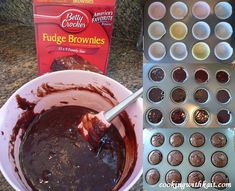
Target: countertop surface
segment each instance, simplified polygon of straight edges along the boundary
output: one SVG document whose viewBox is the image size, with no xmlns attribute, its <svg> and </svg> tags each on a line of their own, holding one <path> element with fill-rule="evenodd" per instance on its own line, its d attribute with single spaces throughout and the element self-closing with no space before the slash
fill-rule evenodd
<svg viewBox="0 0 235 191">
<path fill-rule="evenodd" d="M 24 84 L 36 77 L 37 77 L 37 61 L 35 48 L 34 31 L 33 27 L 18 26 L 10 25 L 0 24 L 0 85 L 0 108 L 11 95 L 15 91 Z M 110 58 L 109 60 L 108 73 L 107 75 L 112 78 L 119 82 L 131 90 L 134 91 L 142 86 L 142 53 L 136 50 L 135 45 L 132 41 L 121 40 L 113 37 L 112 41 Z M 5 180 L 0 172 L 0 191 L 14 191 Z M 142 190 L 142 183 L 141 178 L 132 190 L 137 191 Z"/>
</svg>

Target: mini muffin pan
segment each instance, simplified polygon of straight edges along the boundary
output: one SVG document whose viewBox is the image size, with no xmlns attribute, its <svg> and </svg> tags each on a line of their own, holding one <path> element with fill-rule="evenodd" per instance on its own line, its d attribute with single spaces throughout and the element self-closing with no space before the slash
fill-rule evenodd
<svg viewBox="0 0 235 191">
<path fill-rule="evenodd" d="M 235 137 L 235 130 L 230 128 L 210 129 L 200 129 L 190 128 L 192 129 L 168 128 L 162 129 L 144 128 L 144 159 L 143 163 L 144 167 L 144 174 L 143 178 L 144 184 L 144 190 L 151 191 L 181 190 L 181 187 L 173 189 L 172 187 L 166 187 L 166 183 L 172 183 L 173 180 L 176 183 L 182 183 L 181 186 L 185 186 L 185 191 L 196 190 L 201 191 L 206 190 L 204 186 L 200 187 L 198 184 L 186 185 L 188 183 L 200 183 L 197 181 L 205 181 L 205 183 L 210 183 L 217 181 L 216 183 L 224 183 L 218 178 L 222 178 L 226 182 L 231 183 L 232 188 L 228 186 L 223 190 L 230 191 L 234 190 L 235 180 L 235 171 L 233 170 L 235 162 L 235 157 L 234 159 L 235 151 L 234 145 Z M 219 190 L 216 188 L 211 187 L 207 190 L 214 191 Z"/>
<path fill-rule="evenodd" d="M 195 127 L 226 127 L 235 126 L 235 100 L 233 99 L 235 96 L 235 70 L 232 65 L 226 65 L 210 64 L 206 65 L 202 64 L 190 64 L 183 66 L 179 64 L 167 64 L 163 65 L 159 64 L 145 64 L 144 67 L 143 77 L 144 81 L 144 106 L 145 114 L 144 112 L 145 119 L 144 121 L 145 125 L 153 128 L 160 127 L 184 127 L 188 128 Z"/>
<path fill-rule="evenodd" d="M 232 63 L 235 59 L 235 55 L 233 51 L 235 51 L 235 15 L 234 13 L 235 1 L 229 0 L 207 0 L 203 1 L 197 0 L 189 0 L 191 1 L 183 0 L 170 0 L 166 1 L 162 0 L 151 0 L 146 3 L 144 17 L 145 17 L 144 28 L 144 55 L 148 61 L 156 63 L 177 63 L 181 62 L 186 63 L 203 63 L 207 64 L 212 63 Z M 224 9 L 219 6 L 223 4 Z"/>
</svg>

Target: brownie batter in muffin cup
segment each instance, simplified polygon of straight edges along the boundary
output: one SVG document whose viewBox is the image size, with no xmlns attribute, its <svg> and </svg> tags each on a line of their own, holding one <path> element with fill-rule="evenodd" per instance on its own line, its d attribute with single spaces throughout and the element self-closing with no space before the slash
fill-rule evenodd
<svg viewBox="0 0 235 191">
<path fill-rule="evenodd" d="M 164 71 L 160 68 L 156 67 L 157 68 L 154 68 L 150 71 L 149 76 L 150 79 L 155 82 L 159 82 L 163 80 L 165 76 L 165 75 Z"/>
<path fill-rule="evenodd" d="M 219 102 L 223 104 L 227 104 L 231 99 L 231 95 L 229 91 L 225 89 L 222 89 L 218 91 L 216 95 L 216 97 Z"/>
<path fill-rule="evenodd" d="M 152 109 L 148 111 L 147 114 L 147 121 L 152 124 L 154 125 L 158 125 L 162 120 L 163 119 L 163 115 L 161 111 L 157 109 Z"/>
<path fill-rule="evenodd" d="M 214 185 L 215 183 L 216 188 L 220 190 L 222 190 L 226 188 L 227 187 L 219 187 L 221 188 L 217 187 L 220 185 L 218 184 L 229 183 L 229 178 L 225 173 L 221 172 L 217 172 L 212 176 L 211 181 Z"/>
<path fill-rule="evenodd" d="M 203 153 L 200 151 L 194 151 L 190 154 L 189 159 L 189 161 L 191 165 L 195 167 L 199 167 L 203 165 L 205 161 L 205 157 Z"/>
<path fill-rule="evenodd" d="M 154 185 L 158 183 L 160 178 L 160 173 L 155 169 L 150 169 L 146 174 L 145 178 L 147 183 L 151 185 Z"/>
<path fill-rule="evenodd" d="M 174 102 L 179 103 L 184 102 L 186 98 L 186 93 L 184 89 L 179 87 L 174 89 L 173 90 L 171 93 L 171 97 Z"/>
<path fill-rule="evenodd" d="M 225 135 L 221 133 L 214 133 L 216 134 L 212 135 L 211 140 L 212 145 L 218 148 L 220 148 L 224 147 L 227 143 L 227 139 Z"/>
<path fill-rule="evenodd" d="M 202 187 L 202 185 L 205 180 L 205 178 L 203 174 L 199 171 L 195 171 L 191 172 L 188 176 L 188 182 L 192 188 L 198 188 Z"/>
<path fill-rule="evenodd" d="M 212 163 L 215 167 L 222 168 L 226 166 L 228 162 L 228 158 L 226 154 L 225 153 L 221 151 L 218 151 L 213 154 L 211 159 Z"/>
<path fill-rule="evenodd" d="M 201 89 L 197 89 L 194 95 L 194 97 L 195 101 L 202 104 L 207 102 L 209 97 L 209 94 L 207 90 L 203 88 L 199 88 Z"/>
<path fill-rule="evenodd" d="M 195 122 L 199 125 L 204 125 L 208 123 L 210 117 L 208 112 L 206 111 L 208 110 L 203 109 L 199 109 L 197 110 L 196 110 L 194 114 L 194 118 Z"/>
<path fill-rule="evenodd" d="M 182 179 L 182 177 L 179 171 L 177 170 L 170 170 L 166 175 L 165 179 L 166 183 L 170 184 L 174 183 L 172 184 L 176 184 L 181 183 Z"/>
<path fill-rule="evenodd" d="M 174 81 L 179 83 L 183 83 L 185 82 L 187 78 L 187 74 L 184 68 L 180 67 L 179 67 L 175 69 L 174 70 L 172 76 L 172 77 Z"/>
<path fill-rule="evenodd" d="M 151 143 L 154 147 L 158 147 L 162 146 L 165 140 L 164 136 L 162 134 L 158 133 L 154 135 L 151 139 Z"/>
<path fill-rule="evenodd" d="M 155 87 L 151 88 L 148 92 L 148 97 L 150 101 L 156 103 L 162 101 L 164 98 L 164 91 L 159 88 Z"/>
<path fill-rule="evenodd" d="M 200 147 L 204 145 L 205 143 L 205 138 L 203 134 L 199 133 L 195 133 L 191 135 L 190 140 L 191 145 L 195 147 Z"/>
<path fill-rule="evenodd" d="M 171 116 L 171 120 L 174 124 L 179 125 L 185 122 L 186 118 L 186 114 L 184 110 L 179 108 L 177 110 L 176 108 L 173 112 L 172 110 Z"/>
<path fill-rule="evenodd" d="M 173 151 L 172 151 L 169 153 L 167 159 L 168 157 L 168 163 L 173 166 L 177 166 L 181 164 L 183 160 L 183 155 L 180 151 L 176 150 L 175 150 Z"/>
<path fill-rule="evenodd" d="M 182 134 L 180 133 L 176 133 L 172 135 L 171 135 L 170 139 L 170 143 L 173 147 L 177 147 L 181 146 L 184 142 L 184 138 Z"/>
<path fill-rule="evenodd" d="M 150 164 L 155 165 L 159 164 L 162 160 L 162 156 L 163 157 L 161 152 L 157 150 L 153 151 L 149 154 L 149 155 L 148 159 Z"/>
</svg>

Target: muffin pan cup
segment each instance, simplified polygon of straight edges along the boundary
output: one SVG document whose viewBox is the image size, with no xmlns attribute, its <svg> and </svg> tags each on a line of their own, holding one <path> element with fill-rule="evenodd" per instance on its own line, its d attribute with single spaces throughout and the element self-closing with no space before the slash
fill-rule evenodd
<svg viewBox="0 0 235 191">
<path fill-rule="evenodd" d="M 235 8 L 234 10 L 235 5 L 235 1 L 231 0 L 205 0 L 209 5 L 211 9 L 210 14 L 207 18 L 202 20 L 198 19 L 192 15 L 192 8 L 195 3 L 200 0 L 189 0 L 191 1 L 184 0 L 180 0 L 181 2 L 185 3 L 188 7 L 188 13 L 184 19 L 177 20 L 171 16 L 170 9 L 172 4 L 179 0 L 171 0 L 166 1 L 162 0 L 150 0 L 145 4 L 144 17 L 144 54 L 147 60 L 151 62 L 164 64 L 165 63 L 196 63 L 200 64 L 205 63 L 203 64 L 218 63 L 230 63 L 235 60 L 235 56 L 234 51 L 231 57 L 225 60 L 221 60 L 216 57 L 214 53 L 214 49 L 217 44 L 221 42 L 226 42 L 230 44 L 235 52 Z M 148 9 L 150 5 L 155 2 L 160 2 L 164 4 L 166 8 L 166 15 L 162 19 L 157 20 L 164 23 L 166 30 L 166 34 L 162 38 L 158 40 L 154 40 L 148 35 L 148 31 L 149 25 L 155 21 L 155 20 L 150 17 L 148 13 Z M 193 37 L 192 31 L 193 25 L 200 21 L 208 23 L 211 28 L 211 33 L 208 39 L 200 41 Z M 183 61 L 178 61 L 172 58 L 169 51 L 171 46 L 174 42 L 184 42 L 187 46 L 188 51 L 188 55 Z M 173 39 L 170 34 L 170 26 L 176 22 L 182 22 L 186 24 L 188 29 L 188 34 L 183 40 L 179 41 Z M 232 26 L 233 30 L 233 34 L 229 39 L 225 40 L 221 40 L 217 38 L 214 31 L 216 25 L 221 22 L 228 22 Z M 227 2 L 232 5 L 233 11 L 232 16 L 227 19 L 220 19 L 215 15 L 215 11 L 214 9 L 217 4 L 223 1 Z M 199 42 L 205 42 L 210 48 L 210 53 L 207 59 L 202 60 L 198 60 L 193 57 L 192 50 L 193 46 Z M 165 45 L 166 49 L 166 54 L 161 60 L 156 60 L 152 59 L 149 55 L 149 48 L 153 42 L 161 42 Z"/>
<path fill-rule="evenodd" d="M 234 159 L 235 151 L 234 145 L 235 137 L 235 130 L 232 128 L 208 129 L 199 129 L 193 128 L 189 129 L 173 128 L 157 129 L 149 128 L 145 128 L 143 136 L 144 136 L 144 159 L 143 163 L 144 167 L 144 181 L 143 185 L 145 190 L 150 191 L 156 191 L 154 190 L 163 191 L 169 191 L 174 189 L 165 187 L 161 187 L 159 183 L 166 183 L 165 178 L 168 171 L 173 170 L 177 170 L 181 173 L 182 179 L 181 183 L 188 183 L 187 179 L 189 174 L 194 171 L 200 171 L 204 176 L 206 183 L 211 183 L 211 179 L 214 173 L 218 172 L 222 172 L 226 174 L 229 178 L 229 182 L 231 183 L 232 187 L 223 190 L 230 191 L 234 190 L 235 180 L 235 171 L 233 170 L 235 162 L 235 157 Z M 212 154 L 217 151 L 221 151 L 225 153 L 228 158 L 228 162 L 226 166 L 222 168 L 215 167 L 211 161 Z M 203 165 L 199 167 L 193 167 L 190 163 L 188 158 L 192 151 L 200 151 L 204 153 L 205 157 L 205 161 Z M 176 166 L 172 166 L 168 163 L 167 158 L 167 154 L 174 150 L 179 150 L 183 155 L 183 161 L 180 165 Z M 227 139 L 227 144 L 221 148 L 217 148 L 211 144 L 211 137 L 216 133 L 221 133 L 225 135 Z M 160 179 L 158 183 L 154 185 L 150 185 L 145 181 L 146 173 L 151 169 L 155 169 L 159 171 L 160 175 Z M 191 145 L 190 140 L 191 135 L 197 132 L 203 134 L 205 138 L 205 144 L 200 147 L 195 147 Z M 159 164 L 155 165 L 151 165 L 148 160 L 149 153 L 154 150 L 159 150 L 163 156 L 162 160 Z M 184 137 L 184 142 L 181 146 L 177 147 L 171 146 L 169 142 L 170 136 L 175 133 L 181 133 Z M 165 140 L 161 146 L 157 147 L 152 146 L 151 141 L 151 137 L 159 132 L 164 136 Z M 197 189 L 189 187 L 184 190 L 191 191 L 195 190 L 202 191 L 206 188 L 199 188 Z M 208 188 L 208 190 L 213 191 L 219 191 L 215 188 Z M 174 190 L 181 190 L 180 188 Z"/>
<path fill-rule="evenodd" d="M 161 127 L 180 127 L 185 128 L 198 127 L 207 128 L 209 127 L 214 128 L 235 126 L 235 100 L 232 98 L 235 98 L 235 70 L 232 65 L 226 65 L 210 64 L 206 65 L 202 64 L 190 64 L 186 65 L 174 64 L 167 64 L 163 65 L 159 64 L 152 64 L 144 64 L 144 70 L 143 74 L 144 84 L 144 91 L 143 95 L 144 99 L 144 125 L 148 127 L 156 128 Z M 159 109 L 162 113 L 163 118 L 159 124 L 150 124 L 147 119 L 147 114 L 149 110 L 154 108 Z M 176 124 L 172 123 L 171 118 L 171 112 L 178 108 L 183 109 L 186 114 L 186 120 L 181 124 Z M 209 119 L 207 123 L 203 125 L 197 124 L 194 119 L 194 114 L 197 109 L 205 109 L 209 114 Z M 164 91 L 164 98 L 159 102 L 153 102 L 149 100 L 148 95 L 149 90 L 154 87 L 159 88 Z M 186 99 L 181 103 L 177 103 L 172 100 L 171 96 L 171 92 L 178 87 L 184 89 L 186 93 Z M 184 68 L 187 74 L 187 78 L 183 83 L 175 82 L 173 79 L 173 71 L 177 68 Z M 204 103 L 200 103 L 194 100 L 194 93 L 200 88 L 208 90 L 208 100 Z M 228 109 L 231 113 L 231 118 L 229 122 L 225 124 L 221 124 L 218 122 L 217 115 L 219 111 L 224 109 Z M 150 71 L 155 68 L 161 68 L 164 72 L 164 77 L 162 81 L 157 82 L 150 79 Z M 229 91 L 231 97 L 229 102 L 224 104 L 219 102 L 216 97 L 218 90 L 225 90 Z M 195 77 L 195 72 L 200 69 L 205 70 L 208 74 L 208 82 L 202 83 L 196 82 Z M 230 79 L 227 83 L 223 84 L 217 81 L 216 74 L 219 71 L 226 71 L 229 75 Z"/>
</svg>

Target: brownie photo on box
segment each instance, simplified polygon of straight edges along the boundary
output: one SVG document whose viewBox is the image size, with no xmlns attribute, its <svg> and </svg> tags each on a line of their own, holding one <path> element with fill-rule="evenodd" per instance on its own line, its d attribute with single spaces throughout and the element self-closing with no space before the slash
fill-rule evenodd
<svg viewBox="0 0 235 191">
<path fill-rule="evenodd" d="M 100 69 L 97 66 L 93 65 L 86 60 L 81 57 L 77 55 L 69 55 L 71 56 L 66 56 L 57 58 L 56 57 L 52 63 L 50 68 L 51 72 L 63 70 L 81 70 L 90 71 L 98 73 L 102 73 Z"/>
</svg>

